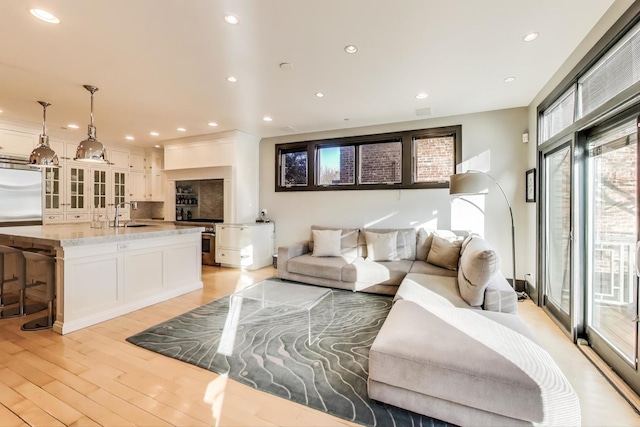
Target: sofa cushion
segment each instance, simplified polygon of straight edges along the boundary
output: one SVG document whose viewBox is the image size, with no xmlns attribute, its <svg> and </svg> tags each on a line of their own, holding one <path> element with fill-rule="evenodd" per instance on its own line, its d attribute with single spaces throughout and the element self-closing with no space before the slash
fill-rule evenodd
<svg viewBox="0 0 640 427">
<path fill-rule="evenodd" d="M 399 254 L 397 248 L 397 238 L 398 232 L 396 231 L 385 233 L 377 233 L 366 231 L 364 232 L 367 249 L 367 260 L 372 261 L 396 261 L 400 260 Z"/>
<path fill-rule="evenodd" d="M 458 288 L 456 277 L 432 276 L 423 274 L 409 273 L 402 282 L 394 298 L 394 302 L 400 300 L 407 300 L 412 301 L 421 305 L 437 305 L 451 307 L 471 308 L 460 295 Z"/>
<path fill-rule="evenodd" d="M 342 230 L 312 230 L 313 243 L 314 241 L 312 256 L 317 257 L 337 256 L 341 256 L 341 238 Z"/>
<path fill-rule="evenodd" d="M 456 270 L 458 267 L 458 263 L 460 255 L 460 249 L 463 241 L 458 240 L 450 241 L 444 238 L 434 235 L 429 253 L 427 257 L 427 262 L 431 264 L 451 270 Z"/>
<path fill-rule="evenodd" d="M 438 276 L 453 277 L 457 277 L 458 272 L 456 271 L 447 269 L 427 263 L 426 261 L 415 260 L 411 268 L 410 273 L 414 273 L 430 275 Z"/>
<path fill-rule="evenodd" d="M 397 244 L 396 242 L 398 259 L 414 260 L 416 253 L 416 230 L 412 228 L 408 228 L 406 229 L 366 229 L 364 233 L 360 233 L 359 246 L 360 251 L 359 256 L 366 258 L 368 257 L 367 248 L 367 243 L 365 235 L 366 232 L 381 233 L 397 232 Z"/>
<path fill-rule="evenodd" d="M 348 261 L 343 257 L 314 257 L 309 254 L 305 254 L 291 259 L 287 262 L 287 272 L 309 276 L 340 281 L 342 277 L 342 270 L 345 265 L 348 265 Z"/>
<path fill-rule="evenodd" d="M 488 245 L 484 239 L 477 237 L 473 237 L 466 246 L 465 250 L 460 259 L 460 264 L 458 274 L 458 282 L 460 293 L 466 302 L 473 306 L 481 306 L 483 303 L 485 290 L 492 276 L 499 270 L 500 262 L 499 258 L 496 252 Z"/>
<path fill-rule="evenodd" d="M 417 230 L 416 259 L 417 260 L 426 261 L 432 244 L 433 236 L 436 235 L 446 239 L 452 241 L 460 239 L 460 236 L 452 231 L 448 230 L 427 230 L 422 228 Z"/>
<path fill-rule="evenodd" d="M 351 262 L 358 257 L 358 245 L 359 229 L 326 227 L 313 225 L 311 227 L 311 231 L 316 230 L 341 230 L 341 256 L 349 262 Z M 312 232 L 311 239 L 309 242 L 309 250 L 313 253 L 314 244 Z"/>
<path fill-rule="evenodd" d="M 362 258 L 358 258 L 352 263 L 344 266 L 342 272 L 342 280 L 346 282 L 355 282 L 371 284 L 399 285 L 410 269 L 413 262 L 408 260 L 393 261 L 387 262 L 376 262 L 368 261 Z"/>
</svg>

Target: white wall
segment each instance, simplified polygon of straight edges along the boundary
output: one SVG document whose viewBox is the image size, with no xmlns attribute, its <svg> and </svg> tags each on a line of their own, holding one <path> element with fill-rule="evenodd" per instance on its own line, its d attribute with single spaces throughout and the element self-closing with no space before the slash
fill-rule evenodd
<svg viewBox="0 0 640 427">
<path fill-rule="evenodd" d="M 508 278 L 512 276 L 510 218 L 504 198 L 496 187 L 489 187 L 489 195 L 473 197 L 480 209 L 450 196 L 447 189 L 413 190 L 381 190 L 294 192 L 275 192 L 275 144 L 340 136 L 361 135 L 462 124 L 462 161 L 472 160 L 475 168 L 488 161 L 488 172 L 500 182 L 513 206 L 516 226 L 517 260 L 535 255 L 527 250 L 533 243 L 524 240 L 529 236 L 527 228 L 536 225 L 525 220 L 524 174 L 528 166 L 528 146 L 521 142 L 522 133 L 527 129 L 527 108 L 510 109 L 458 116 L 353 129 L 263 139 L 260 144 L 260 208 L 268 208 L 268 215 L 276 224 L 276 246 L 308 239 L 311 225 L 384 228 L 391 227 L 463 228 L 479 232 L 497 249 L 502 258 L 502 270 Z M 516 275 L 520 280 L 529 272 L 519 268 Z"/>
</svg>

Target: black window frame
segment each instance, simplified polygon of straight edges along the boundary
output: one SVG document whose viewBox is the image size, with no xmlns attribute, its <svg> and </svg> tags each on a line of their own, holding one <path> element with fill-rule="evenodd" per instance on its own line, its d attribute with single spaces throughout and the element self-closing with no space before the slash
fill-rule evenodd
<svg viewBox="0 0 640 427">
<path fill-rule="evenodd" d="M 308 191 L 378 190 L 449 188 L 449 180 L 434 182 L 414 182 L 414 163 L 413 142 L 415 138 L 435 138 L 451 136 L 454 138 L 454 152 L 452 160 L 452 170 L 455 174 L 456 166 L 462 162 L 462 125 L 457 125 L 441 127 L 348 137 L 331 138 L 280 144 L 275 145 L 275 192 Z M 359 146 L 374 143 L 401 141 L 401 183 L 359 184 L 359 176 L 360 161 Z M 316 169 L 318 147 L 337 147 L 349 145 L 355 146 L 355 184 L 317 185 L 318 173 Z M 307 185 L 289 186 L 283 186 L 281 182 L 282 172 L 282 155 L 288 152 L 306 150 L 307 154 Z"/>
</svg>

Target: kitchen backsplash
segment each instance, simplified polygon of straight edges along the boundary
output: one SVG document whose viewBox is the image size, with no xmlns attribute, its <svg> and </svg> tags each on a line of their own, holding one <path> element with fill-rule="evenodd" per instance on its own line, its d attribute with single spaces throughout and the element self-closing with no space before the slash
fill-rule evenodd
<svg viewBox="0 0 640 427">
<path fill-rule="evenodd" d="M 162 219 L 164 216 L 164 202 L 137 202 L 138 208 L 139 209 L 135 210 L 131 209 L 130 213 L 130 217 L 132 220 L 151 219 Z"/>
</svg>

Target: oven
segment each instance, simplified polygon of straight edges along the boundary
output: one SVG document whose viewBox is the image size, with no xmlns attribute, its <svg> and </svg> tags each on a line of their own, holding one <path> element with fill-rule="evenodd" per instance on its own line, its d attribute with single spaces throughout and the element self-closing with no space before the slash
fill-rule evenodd
<svg viewBox="0 0 640 427">
<path fill-rule="evenodd" d="M 215 260 L 215 232 L 210 232 L 206 231 L 202 233 L 202 265 L 218 265 Z"/>
</svg>

